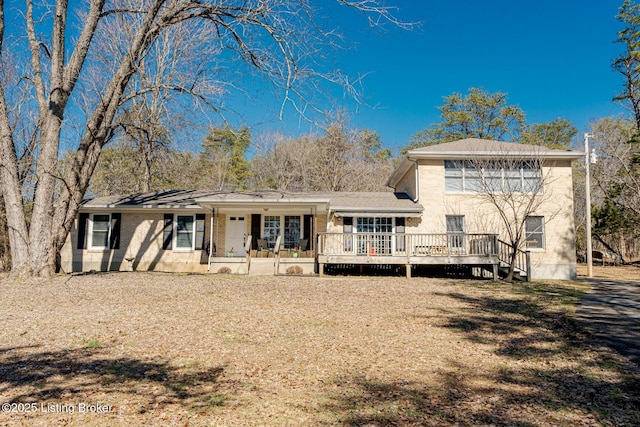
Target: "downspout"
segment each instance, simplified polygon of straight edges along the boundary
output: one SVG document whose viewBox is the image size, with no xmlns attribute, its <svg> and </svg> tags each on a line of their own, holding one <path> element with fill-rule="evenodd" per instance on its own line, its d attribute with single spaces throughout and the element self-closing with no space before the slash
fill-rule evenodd
<svg viewBox="0 0 640 427">
<path fill-rule="evenodd" d="M 415 171 L 415 191 L 416 193 L 413 200 L 414 203 L 417 203 L 419 198 L 418 196 L 419 192 L 419 178 L 418 173 L 419 175 L 419 170 L 417 160 L 410 160 L 414 163 Z"/>
<path fill-rule="evenodd" d="M 208 260 L 207 267 L 207 271 L 210 271 L 213 243 L 213 229 L 215 213 L 215 208 L 212 208 L 212 210 L 210 220 L 210 232 Z"/>
</svg>

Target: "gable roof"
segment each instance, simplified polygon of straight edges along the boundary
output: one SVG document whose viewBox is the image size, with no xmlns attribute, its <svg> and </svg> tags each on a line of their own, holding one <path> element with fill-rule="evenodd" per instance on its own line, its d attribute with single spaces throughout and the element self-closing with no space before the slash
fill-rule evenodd
<svg viewBox="0 0 640 427">
<path fill-rule="evenodd" d="M 576 160 L 583 157 L 584 153 L 568 149 L 552 149 L 548 147 L 476 138 L 468 138 L 451 142 L 433 145 L 409 150 L 400 162 L 387 181 L 387 185 L 394 187 L 413 165 L 416 160 L 427 159 L 460 160 L 479 158 L 489 159 L 494 158 L 542 158 L 550 160 Z"/>
<path fill-rule="evenodd" d="M 276 203 L 308 203 L 315 204 L 328 203 L 329 199 L 321 193 L 296 193 L 267 190 L 261 191 L 219 191 L 197 190 L 165 190 L 120 196 L 107 196 L 85 201 L 82 207 L 91 208 L 123 208 L 127 209 L 146 208 L 168 209 L 173 208 L 200 208 L 204 205 L 217 204 L 235 204 L 252 203 L 262 204 L 267 203 L 271 204 Z"/>
<path fill-rule="evenodd" d="M 463 156 L 467 158 L 471 155 L 476 156 L 490 157 L 531 156 L 550 158 L 578 158 L 584 154 L 573 150 L 565 149 L 552 149 L 545 146 L 541 146 L 500 141 L 475 138 L 468 138 L 451 142 L 423 147 L 409 151 L 407 154 L 409 158 L 438 158 L 444 155 L 450 156 L 451 155 Z"/>
<path fill-rule="evenodd" d="M 339 216 L 344 214 L 367 213 L 372 215 L 397 214 L 408 216 L 418 215 L 423 211 L 423 207 L 415 202 L 404 193 L 382 192 L 285 192 L 273 190 L 253 191 L 207 191 L 185 190 L 169 190 L 134 194 L 123 196 L 110 196 L 93 199 L 84 202 L 81 209 L 85 210 L 108 209 L 130 210 L 149 209 L 193 209 L 229 207 L 238 208 L 272 207 L 277 204 L 286 207 L 315 206 L 318 212 L 332 212 Z"/>
</svg>

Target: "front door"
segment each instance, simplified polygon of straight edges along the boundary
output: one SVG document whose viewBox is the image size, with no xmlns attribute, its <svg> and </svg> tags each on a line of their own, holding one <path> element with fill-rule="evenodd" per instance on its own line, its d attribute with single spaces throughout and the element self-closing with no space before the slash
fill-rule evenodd
<svg viewBox="0 0 640 427">
<path fill-rule="evenodd" d="M 244 256 L 244 248 L 246 237 L 247 228 L 246 223 L 246 216 L 228 215 L 226 225 L 226 238 L 225 255 L 229 255 L 230 251 L 234 253 L 234 256 Z"/>
</svg>

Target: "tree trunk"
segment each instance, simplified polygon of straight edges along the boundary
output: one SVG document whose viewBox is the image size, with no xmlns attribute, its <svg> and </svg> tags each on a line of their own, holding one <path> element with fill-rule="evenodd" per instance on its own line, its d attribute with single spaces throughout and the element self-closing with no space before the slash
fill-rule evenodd
<svg viewBox="0 0 640 427">
<path fill-rule="evenodd" d="M 40 145 L 41 149 L 38 162 L 37 181 L 33 210 L 29 230 L 29 260 L 27 270 L 22 274 L 27 274 L 42 277 L 51 277 L 55 272 L 56 258 L 53 241 L 53 209 L 58 163 L 58 153 L 61 119 L 55 114 L 51 114 L 43 127 Z"/>
<path fill-rule="evenodd" d="M 509 259 L 509 264 L 507 274 L 504 280 L 508 282 L 512 282 L 515 270 L 515 266 L 517 250 L 514 247 L 513 250 L 510 254 Z"/>
<path fill-rule="evenodd" d="M 22 190 L 19 177 L 18 162 L 15 150 L 7 107 L 5 100 L 4 88 L 0 82 L 0 182 L 2 186 L 9 239 L 11 249 L 12 271 L 23 271 L 28 264 L 29 256 L 29 233 L 23 207 Z"/>
<path fill-rule="evenodd" d="M 142 192 L 149 192 L 151 188 L 151 173 L 152 161 L 151 157 L 152 155 L 151 151 L 153 150 L 152 143 L 149 140 L 144 148 L 143 146 L 144 175 L 142 186 Z"/>
</svg>

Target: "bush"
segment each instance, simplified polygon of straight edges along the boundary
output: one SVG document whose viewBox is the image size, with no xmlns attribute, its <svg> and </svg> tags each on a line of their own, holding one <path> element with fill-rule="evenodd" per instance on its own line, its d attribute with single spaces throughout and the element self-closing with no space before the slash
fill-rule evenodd
<svg viewBox="0 0 640 427">
<path fill-rule="evenodd" d="M 303 273 L 303 269 L 300 266 L 296 265 L 294 266 L 288 267 L 286 271 L 286 274 L 290 275 L 297 274 L 301 274 Z"/>
<path fill-rule="evenodd" d="M 221 267 L 218 271 L 217 273 L 220 274 L 231 274 L 231 269 L 228 267 Z"/>
</svg>

